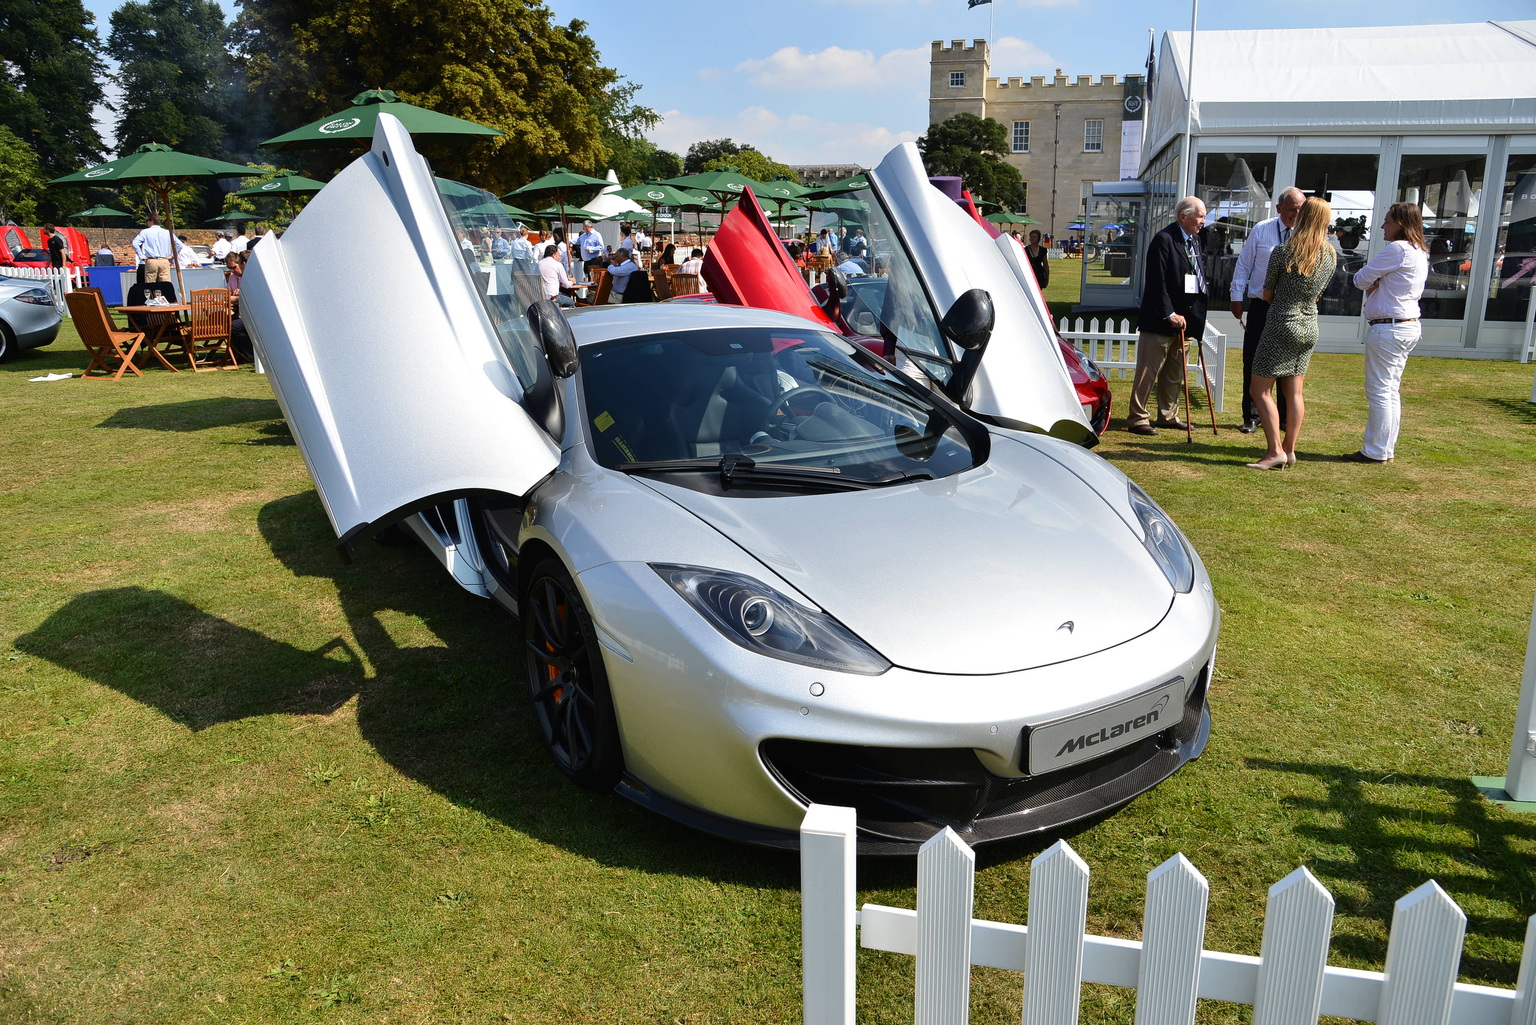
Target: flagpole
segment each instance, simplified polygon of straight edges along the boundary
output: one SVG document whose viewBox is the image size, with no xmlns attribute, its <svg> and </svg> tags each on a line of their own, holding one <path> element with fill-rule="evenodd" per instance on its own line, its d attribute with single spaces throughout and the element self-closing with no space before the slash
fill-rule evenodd
<svg viewBox="0 0 1536 1025">
<path fill-rule="evenodd" d="M 989 57 L 993 44 L 995 24 L 995 16 L 996 2 L 989 3 L 989 32 L 988 41 Z M 985 85 L 985 75 L 983 85 Z"/>
<path fill-rule="evenodd" d="M 1191 34 L 1188 52 L 1188 65 L 1186 71 L 1186 121 L 1180 168 L 1180 197 L 1192 195 L 1194 187 L 1194 173 L 1190 164 L 1192 147 L 1193 104 L 1194 100 L 1193 80 L 1195 41 L 1198 12 L 1198 0 L 1192 0 Z"/>
</svg>

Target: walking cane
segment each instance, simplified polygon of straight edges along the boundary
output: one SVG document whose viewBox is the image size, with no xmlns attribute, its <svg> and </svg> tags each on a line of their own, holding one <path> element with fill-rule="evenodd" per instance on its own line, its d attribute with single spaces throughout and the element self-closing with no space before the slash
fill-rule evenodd
<svg viewBox="0 0 1536 1025">
<path fill-rule="evenodd" d="M 1180 362 L 1183 381 L 1185 421 L 1188 444 L 1193 442 L 1191 418 L 1191 412 L 1187 366 L 1187 342 L 1182 326 L 1179 332 L 1178 339 L 1180 347 Z"/>
<path fill-rule="evenodd" d="M 1219 431 L 1217 427 L 1214 405 L 1215 400 L 1212 392 L 1210 379 L 1203 355 L 1203 344 L 1197 343 L 1197 350 L 1211 418 L 1213 435 L 1219 436 Z"/>
</svg>

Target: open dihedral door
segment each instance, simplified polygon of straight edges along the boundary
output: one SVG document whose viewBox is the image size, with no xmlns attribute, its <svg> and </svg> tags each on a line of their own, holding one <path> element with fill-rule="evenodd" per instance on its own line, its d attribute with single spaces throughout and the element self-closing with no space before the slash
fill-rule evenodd
<svg viewBox="0 0 1536 1025">
<path fill-rule="evenodd" d="M 1006 425 L 1021 425 L 1078 443 L 1093 436 L 1046 318 L 1041 317 L 1039 292 L 1029 295 L 998 245 L 970 216 L 929 182 L 916 147 L 908 142 L 891 151 L 870 174 L 872 192 L 897 232 L 939 318 L 969 289 L 986 290 L 995 310 L 995 326 L 966 395 L 954 397 L 972 411 Z"/>
<path fill-rule="evenodd" d="M 463 260 L 430 171 L 396 118 L 381 114 L 371 148 L 316 195 L 281 239 L 269 234 L 256 245 L 241 290 L 242 317 L 265 363 L 267 374 L 344 549 L 356 535 L 450 498 L 489 493 L 524 495 L 558 466 L 559 446 L 519 405 L 531 381 L 520 380 Z"/>
<path fill-rule="evenodd" d="M 755 197 L 747 190 L 723 219 L 705 258 L 702 277 L 719 302 L 775 310 L 810 319 L 830 330 L 837 330 L 831 319 L 815 301 L 804 279 L 784 248 Z"/>
</svg>

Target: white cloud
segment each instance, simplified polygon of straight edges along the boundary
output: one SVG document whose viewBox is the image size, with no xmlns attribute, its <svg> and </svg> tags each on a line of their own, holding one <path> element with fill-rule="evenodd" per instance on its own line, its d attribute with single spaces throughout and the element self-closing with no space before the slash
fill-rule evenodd
<svg viewBox="0 0 1536 1025">
<path fill-rule="evenodd" d="M 1004 36 L 996 40 L 991 48 L 990 67 L 991 75 L 1005 80 L 1011 77 L 1029 77 L 1033 75 L 1052 75 L 1059 62 L 1048 53 L 1032 43 L 1016 37 Z"/>
<path fill-rule="evenodd" d="M 868 50 L 852 50 L 834 46 L 818 51 L 806 52 L 794 46 L 782 48 L 766 58 L 753 58 L 740 63 L 732 70 L 746 75 L 754 88 L 781 90 L 822 90 L 826 89 L 883 91 L 894 89 L 926 91 L 929 47 L 892 50 L 878 56 Z"/>
<path fill-rule="evenodd" d="M 692 143 L 705 139 L 728 138 L 739 144 L 749 144 L 778 161 L 791 164 L 844 163 L 872 166 L 899 143 L 916 140 L 919 132 L 899 131 L 862 121 L 833 121 L 802 114 L 783 115 L 761 106 L 750 106 L 731 116 L 700 116 L 676 110 L 665 111 L 662 122 L 648 135 L 659 147 L 683 154 Z"/>
</svg>

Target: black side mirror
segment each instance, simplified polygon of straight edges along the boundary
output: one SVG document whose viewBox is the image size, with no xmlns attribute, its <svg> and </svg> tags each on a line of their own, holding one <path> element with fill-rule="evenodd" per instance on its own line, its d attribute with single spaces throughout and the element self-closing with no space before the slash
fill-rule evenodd
<svg viewBox="0 0 1536 1025">
<path fill-rule="evenodd" d="M 530 326 L 555 376 L 561 379 L 569 378 L 577 368 L 577 348 L 573 333 L 568 322 L 558 306 L 551 300 L 541 300 L 530 305 L 527 314 Z"/>
<path fill-rule="evenodd" d="M 564 424 L 562 389 L 557 382 L 573 375 L 577 365 L 576 345 L 573 332 L 556 304 L 548 299 L 529 305 L 527 315 L 531 329 L 545 357 L 536 367 L 537 378 L 526 390 L 523 397 L 524 408 L 557 442 L 563 438 Z"/>
<path fill-rule="evenodd" d="M 977 287 L 966 292 L 956 299 L 939 324 L 942 334 L 965 350 L 950 380 L 943 391 L 956 403 L 965 406 L 967 393 L 979 367 L 985 349 L 995 324 L 995 310 L 989 293 Z"/>
<path fill-rule="evenodd" d="M 981 350 L 987 343 L 995 324 L 995 310 L 988 291 L 975 287 L 961 295 L 952 305 L 939 324 L 941 332 L 948 338 L 967 351 Z"/>
</svg>

